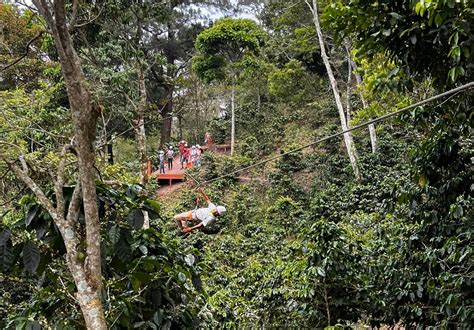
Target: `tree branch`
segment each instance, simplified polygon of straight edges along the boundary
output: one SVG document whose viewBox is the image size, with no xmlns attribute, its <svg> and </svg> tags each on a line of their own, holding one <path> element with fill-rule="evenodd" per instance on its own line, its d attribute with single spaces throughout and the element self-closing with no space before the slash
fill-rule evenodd
<svg viewBox="0 0 474 330">
<path fill-rule="evenodd" d="M 11 63 L 1 68 L 0 71 L 4 71 L 15 65 L 25 58 L 28 54 L 30 49 L 31 44 L 41 37 L 45 31 L 43 30 L 42 30 L 34 37 L 28 42 L 25 48 L 25 52 L 18 58 Z"/>
<path fill-rule="evenodd" d="M 81 206 L 82 194 L 80 181 L 78 179 L 78 181 L 73 192 L 69 206 L 66 220 L 68 223 L 72 223 L 77 216 Z"/>
<path fill-rule="evenodd" d="M 78 8 L 78 0 L 73 0 L 72 13 L 71 21 L 69 27 L 70 29 L 74 29 L 74 28 L 76 24 Z"/>
<path fill-rule="evenodd" d="M 16 164 L 10 163 L 9 166 L 17 176 L 35 195 L 38 199 L 41 205 L 49 212 L 51 216 L 55 221 L 55 222 L 60 223 L 61 219 L 53 205 L 42 190 L 29 176 L 29 175 L 22 170 Z"/>
<path fill-rule="evenodd" d="M 66 155 L 68 151 L 72 146 L 68 144 L 63 146 L 60 156 L 60 160 L 58 166 L 56 178 L 54 186 L 56 197 L 56 208 L 58 213 L 62 215 L 64 214 L 65 209 L 64 196 L 63 189 L 65 181 L 65 175 Z"/>
</svg>

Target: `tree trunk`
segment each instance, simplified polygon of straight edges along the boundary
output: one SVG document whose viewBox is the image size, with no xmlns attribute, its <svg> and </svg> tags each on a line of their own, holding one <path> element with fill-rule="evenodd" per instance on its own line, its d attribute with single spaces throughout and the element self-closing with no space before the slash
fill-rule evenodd
<svg viewBox="0 0 474 330">
<path fill-rule="evenodd" d="M 349 50 L 347 48 L 348 60 L 348 76 L 347 80 L 346 99 L 346 118 L 347 126 L 350 127 L 351 113 L 351 98 L 352 90 L 351 86 L 352 78 L 352 68 Z"/>
<path fill-rule="evenodd" d="M 86 237 L 86 258 L 87 262 L 79 263 L 76 256 L 78 245 L 70 245 L 67 249 L 67 263 L 75 282 L 77 289 L 76 297 L 83 313 L 87 329 L 107 329 L 101 298 L 102 279 L 100 242 L 101 242 L 99 217 L 97 203 L 94 165 L 95 161 L 95 153 L 94 144 L 97 120 L 100 109 L 93 106 L 88 85 L 85 79 L 79 57 L 74 48 L 71 36 L 67 27 L 64 1 L 54 1 L 53 8 L 50 8 L 46 0 L 32 0 L 50 28 L 59 57 L 69 101 L 75 138 L 75 148 L 77 152 L 79 181 L 82 188 L 82 197 L 85 217 Z M 62 233 L 65 243 L 69 244 L 70 231 L 66 228 Z M 72 230 L 72 238 L 77 237 Z"/>
<path fill-rule="evenodd" d="M 162 112 L 162 117 L 163 121 L 162 124 L 162 128 L 160 138 L 160 148 L 163 148 L 166 144 L 170 142 L 171 138 L 172 123 L 173 103 L 173 87 L 170 85 L 165 85 L 164 87 L 166 91 L 166 103 Z"/>
<path fill-rule="evenodd" d="M 166 144 L 170 142 L 171 138 L 172 125 L 173 103 L 173 94 L 174 88 L 171 81 L 174 78 L 175 70 L 167 71 L 174 66 L 176 60 L 173 47 L 171 46 L 174 41 L 174 34 L 173 27 L 170 20 L 167 25 L 167 38 L 168 46 L 165 50 L 165 55 L 167 62 L 167 70 L 166 74 L 169 78 L 164 80 L 164 88 L 166 92 L 166 103 L 163 112 L 162 110 L 163 121 L 160 139 L 160 148 L 163 148 Z M 167 0 L 167 6 L 170 13 L 172 12 L 174 6 L 172 0 Z"/>
<path fill-rule="evenodd" d="M 331 316 L 329 304 L 328 295 L 327 290 L 326 283 L 324 283 L 324 300 L 326 312 L 327 322 L 328 327 L 332 326 L 331 325 Z"/>
<path fill-rule="evenodd" d="M 235 135 L 235 87 L 233 82 L 232 86 L 231 95 L 231 157 L 234 153 Z"/>
<path fill-rule="evenodd" d="M 143 185 L 147 182 L 147 163 L 148 161 L 146 147 L 146 136 L 145 123 L 146 95 L 146 90 L 144 74 L 143 69 L 139 67 L 138 76 L 139 98 L 137 109 L 136 107 L 137 113 L 136 126 L 135 128 L 137 144 L 138 144 L 140 164 L 140 183 Z"/>
<path fill-rule="evenodd" d="M 324 40 L 321 29 L 319 19 L 318 9 L 316 0 L 313 0 L 313 7 L 307 1 L 307 3 L 313 14 L 313 20 L 317 33 L 321 53 L 331 85 L 340 117 L 341 126 L 343 131 L 348 130 L 347 121 L 341 99 L 336 80 L 333 73 L 325 48 Z M 358 162 L 358 156 L 351 132 L 349 132 L 344 134 L 344 140 L 349 158 L 351 163 L 354 174 L 357 180 L 361 180 L 361 175 Z"/>
<path fill-rule="evenodd" d="M 178 115 L 178 140 L 180 140 L 180 142 L 183 138 L 183 122 L 182 124 L 183 119 L 182 115 Z"/>
<path fill-rule="evenodd" d="M 146 97 L 146 89 L 144 72 L 140 66 L 138 73 L 139 93 L 139 101 L 137 109 L 137 118 L 136 137 L 139 149 L 139 156 L 141 168 L 140 175 L 140 183 L 144 186 L 148 180 L 148 175 L 147 171 L 148 165 L 148 160 L 146 146 L 146 138 L 145 121 L 144 121 L 147 98 Z M 148 212 L 143 211 L 144 217 L 144 221 L 143 228 L 147 230 L 150 226 Z"/>
<path fill-rule="evenodd" d="M 371 141 L 372 153 L 376 153 L 378 148 L 377 142 L 377 138 L 376 133 L 375 126 L 373 123 L 368 125 L 370 138 Z M 354 73 L 358 87 L 361 88 L 362 84 L 362 80 L 360 75 L 357 71 L 357 67 L 355 63 L 351 60 L 350 59 Z M 364 108 L 365 108 L 369 107 L 363 95 L 362 91 L 358 91 Z"/>
</svg>

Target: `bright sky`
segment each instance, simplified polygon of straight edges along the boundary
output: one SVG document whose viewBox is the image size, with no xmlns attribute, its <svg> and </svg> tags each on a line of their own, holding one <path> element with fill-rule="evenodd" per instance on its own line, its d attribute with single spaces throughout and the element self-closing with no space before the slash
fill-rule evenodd
<svg viewBox="0 0 474 330">
<path fill-rule="evenodd" d="M 247 18 L 257 20 L 255 15 L 257 6 L 263 6 L 264 0 L 259 1 L 257 0 L 253 6 L 240 5 L 237 9 L 237 11 L 230 10 L 226 11 L 211 5 L 193 4 L 187 5 L 192 9 L 200 13 L 201 18 L 196 17 L 195 19 L 196 21 L 204 24 L 209 22 L 209 20 L 214 21 L 220 18 L 226 17 Z M 10 2 L 15 2 L 18 4 L 25 4 L 29 6 L 33 6 L 32 1 L 30 0 L 20 0 L 14 1 L 14 0 Z M 237 8 L 238 0 L 230 0 L 231 4 Z"/>
</svg>

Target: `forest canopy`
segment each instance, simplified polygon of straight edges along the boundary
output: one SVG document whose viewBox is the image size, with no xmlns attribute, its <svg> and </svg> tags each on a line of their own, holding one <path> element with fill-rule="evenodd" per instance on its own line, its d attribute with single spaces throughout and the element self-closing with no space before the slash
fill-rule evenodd
<svg viewBox="0 0 474 330">
<path fill-rule="evenodd" d="M 473 270 L 473 179 L 474 175 L 473 104 L 474 4 L 470 1 L 439 0 L 423 1 L 310 0 L 268 1 L 125 1 L 34 0 L 0 2 L 0 329 L 239 328 L 329 328 L 385 327 L 467 329 L 474 323 Z"/>
</svg>

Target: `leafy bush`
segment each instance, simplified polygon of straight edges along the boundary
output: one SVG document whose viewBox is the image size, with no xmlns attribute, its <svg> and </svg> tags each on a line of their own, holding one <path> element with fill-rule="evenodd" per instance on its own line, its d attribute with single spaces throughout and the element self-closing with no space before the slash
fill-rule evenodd
<svg viewBox="0 0 474 330">
<path fill-rule="evenodd" d="M 212 320 L 198 317 L 198 313 L 206 303 L 201 286 L 193 287 L 199 280 L 199 268 L 195 262 L 196 257 L 191 254 L 184 254 L 179 250 L 177 242 L 155 229 L 140 230 L 143 224 L 143 211 L 147 211 L 150 217 L 156 223 L 160 222 L 160 205 L 141 194 L 140 186 L 125 186 L 118 189 L 97 185 L 102 225 L 102 249 L 104 286 L 103 299 L 107 320 L 111 328 L 148 327 L 196 326 Z M 61 237 L 48 215 L 32 198 L 24 199 L 23 207 L 28 210 L 27 216 L 14 224 L 12 230 L 25 233 L 29 241 L 15 240 L 13 243 L 5 228 L 0 234 L 3 238 L 1 246 L 14 256 L 13 260 L 2 259 L 2 269 L 21 274 L 21 269 L 17 263 L 17 256 L 23 254 L 23 259 L 19 261 L 29 273 L 37 273 L 38 277 L 26 277 L 25 281 L 36 285 L 30 300 L 23 310 L 17 309 L 8 316 L 7 326 L 17 325 L 22 327 L 28 319 L 37 321 L 42 325 L 56 327 L 83 327 L 83 321 L 76 305 L 74 296 L 75 286 L 70 276 L 63 258 L 64 250 Z M 83 215 L 77 219 L 77 226 L 83 227 Z M 79 256 L 85 256 L 84 252 L 79 252 Z"/>
</svg>

